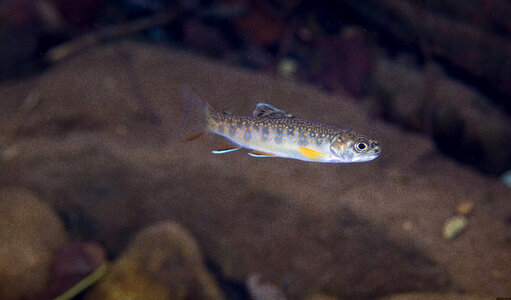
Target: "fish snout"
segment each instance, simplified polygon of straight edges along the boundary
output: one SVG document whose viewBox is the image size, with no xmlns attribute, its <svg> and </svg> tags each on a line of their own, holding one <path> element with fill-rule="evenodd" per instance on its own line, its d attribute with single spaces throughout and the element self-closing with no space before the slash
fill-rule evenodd
<svg viewBox="0 0 511 300">
<path fill-rule="evenodd" d="M 374 141 L 372 141 L 370 145 L 371 145 L 372 152 L 377 155 L 380 155 L 381 151 L 382 148 L 378 142 Z"/>
</svg>

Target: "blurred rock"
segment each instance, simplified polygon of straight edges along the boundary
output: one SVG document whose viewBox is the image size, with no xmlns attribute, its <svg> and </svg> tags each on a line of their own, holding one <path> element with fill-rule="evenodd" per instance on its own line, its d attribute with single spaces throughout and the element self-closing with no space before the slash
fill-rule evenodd
<svg viewBox="0 0 511 300">
<path fill-rule="evenodd" d="M 224 54 L 229 50 L 229 45 L 219 29 L 202 24 L 199 20 L 190 19 L 183 23 L 183 41 L 187 46 L 207 55 L 219 57 Z"/>
<path fill-rule="evenodd" d="M 246 283 L 251 299 L 256 300 L 285 300 L 286 298 L 282 290 L 278 287 L 270 283 L 265 283 L 261 281 L 260 275 L 253 274 L 247 279 Z"/>
<path fill-rule="evenodd" d="M 56 249 L 66 241 L 66 234 L 62 223 L 51 207 L 26 190 L 15 188 L 2 188 L 0 194 L 0 299 L 24 299 L 36 294 L 47 286 L 50 278 L 50 269 Z"/>
<path fill-rule="evenodd" d="M 99 244 L 95 242 L 73 241 L 60 248 L 56 255 L 53 271 L 57 277 L 69 277 L 78 276 L 82 277 L 89 274 L 106 262 L 106 253 L 104 248 Z"/>
<path fill-rule="evenodd" d="M 510 112 L 511 104 L 508 100 L 511 96 L 511 68 L 504 67 L 511 63 L 511 57 L 509 35 L 510 22 L 508 16 L 511 11 L 511 3 L 504 1 L 473 1 L 466 13 L 466 3 L 454 5 L 443 2 L 438 6 L 439 1 L 432 5 L 416 0 L 364 1 L 346 0 L 342 3 L 356 15 L 365 20 L 371 20 L 366 23 L 368 27 L 373 28 L 383 36 L 389 37 L 401 44 L 401 49 L 405 51 L 409 49 L 419 49 L 422 55 L 434 57 L 456 72 L 461 70 L 460 76 L 471 77 L 472 83 L 486 90 L 489 94 L 496 95 L 495 100 Z M 441 10 L 455 10 L 464 17 L 451 18 L 446 16 Z M 493 22 L 493 31 L 487 30 L 482 25 Z M 503 34 L 503 28 L 509 32 Z M 469 14 L 476 14 L 476 17 Z"/>
<path fill-rule="evenodd" d="M 90 274 L 102 265 L 106 263 L 106 251 L 100 244 L 93 242 L 73 241 L 66 244 L 57 251 L 52 269 L 52 278 L 50 286 L 35 298 L 39 300 L 54 299 L 71 288 L 81 280 Z"/>
<path fill-rule="evenodd" d="M 88 28 L 97 26 L 102 10 L 104 6 L 105 2 L 104 0 L 89 0 L 85 1 L 81 0 L 80 1 L 70 0 L 52 0 L 49 2 L 52 2 L 58 10 L 61 16 L 66 23 L 67 26 L 75 30 L 84 30 Z"/>
<path fill-rule="evenodd" d="M 279 74 L 284 77 L 290 78 L 294 77 L 296 72 L 298 68 L 298 64 L 297 63 L 294 59 L 288 58 L 283 58 L 283 59 L 279 61 L 277 69 Z"/>
<path fill-rule="evenodd" d="M 202 256 L 196 243 L 187 230 L 175 223 L 166 222 L 147 227 L 137 234 L 134 239 L 101 281 L 87 295 L 86 299 L 156 299 L 223 299 L 214 281 L 203 265 Z"/>
<path fill-rule="evenodd" d="M 486 172 L 494 174 L 500 174 L 511 167 L 511 122 L 490 100 L 479 93 L 461 83 L 448 78 L 442 71 L 432 66 L 423 71 L 395 61 L 380 59 L 377 64 L 375 75 L 378 96 L 375 101 L 377 109 L 381 115 L 387 119 L 398 123 L 408 128 L 431 134 L 441 151 L 458 160 L 472 165 Z"/>
<path fill-rule="evenodd" d="M 407 294 L 397 294 L 382 298 L 379 298 L 379 300 L 435 300 L 439 299 L 446 300 L 481 300 L 494 299 L 494 297 L 488 296 L 479 295 L 463 294 L 445 293 L 447 294 L 431 293 L 409 293 Z"/>
<path fill-rule="evenodd" d="M 474 208 L 474 203 L 472 202 L 466 201 L 461 203 L 456 206 L 456 213 L 461 216 L 467 216 L 472 213 L 472 212 Z"/>
<path fill-rule="evenodd" d="M 359 97 L 363 95 L 366 89 L 369 76 L 372 72 L 374 67 L 373 59 L 370 53 L 365 34 L 360 28 L 352 27 L 344 30 L 341 35 L 330 37 L 326 37 L 319 40 L 317 47 L 318 56 L 315 61 L 319 66 L 312 67 L 313 76 L 315 80 L 328 88 L 337 92 L 346 93 L 351 96 L 355 97 Z"/>
<path fill-rule="evenodd" d="M 287 24 L 280 18 L 273 13 L 270 2 L 262 1 L 257 4 L 251 1 L 242 0 L 236 2 L 245 4 L 248 9 L 248 13 L 235 19 L 235 23 L 241 35 L 260 46 L 267 46 L 279 43 L 287 28 L 286 29 Z"/>
<path fill-rule="evenodd" d="M 456 216 L 451 218 L 444 223 L 444 226 L 442 232 L 442 237 L 447 240 L 451 240 L 455 238 L 464 230 L 468 223 L 467 219 L 463 216 Z"/>
<path fill-rule="evenodd" d="M 454 20 L 460 20 L 464 22 L 473 24 L 478 27 L 496 33 L 504 33 L 511 34 L 511 21 L 509 17 L 511 14 L 511 5 L 503 1 L 496 0 L 474 1 L 467 1 L 463 2 L 453 1 L 431 0 L 408 0 L 419 6 L 425 7 L 429 10 L 437 12 Z"/>
<path fill-rule="evenodd" d="M 338 298 L 330 296 L 323 294 L 316 294 L 309 296 L 304 299 L 306 300 L 337 300 Z"/>
</svg>

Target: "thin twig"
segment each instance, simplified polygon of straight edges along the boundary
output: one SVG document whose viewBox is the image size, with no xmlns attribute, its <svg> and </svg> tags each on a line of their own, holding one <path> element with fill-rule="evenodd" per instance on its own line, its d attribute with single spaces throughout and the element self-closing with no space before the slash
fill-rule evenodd
<svg viewBox="0 0 511 300">
<path fill-rule="evenodd" d="M 72 287 L 59 296 L 53 300 L 67 300 L 71 299 L 98 281 L 105 273 L 107 269 L 106 264 L 103 264 L 90 274 Z"/>
</svg>

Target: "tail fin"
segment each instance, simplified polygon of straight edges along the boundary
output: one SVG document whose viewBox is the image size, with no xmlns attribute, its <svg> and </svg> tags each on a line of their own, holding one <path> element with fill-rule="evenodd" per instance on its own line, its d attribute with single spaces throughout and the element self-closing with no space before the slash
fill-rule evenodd
<svg viewBox="0 0 511 300">
<path fill-rule="evenodd" d="M 209 115 L 214 111 L 204 100 L 188 87 L 184 86 L 182 90 L 181 104 L 182 108 L 182 122 L 181 127 L 182 131 L 183 141 L 190 141 L 208 132 L 208 127 Z"/>
</svg>

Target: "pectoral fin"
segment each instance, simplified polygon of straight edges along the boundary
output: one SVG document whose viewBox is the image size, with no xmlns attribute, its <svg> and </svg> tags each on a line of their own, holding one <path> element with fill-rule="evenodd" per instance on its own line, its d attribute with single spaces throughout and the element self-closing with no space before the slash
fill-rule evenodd
<svg viewBox="0 0 511 300">
<path fill-rule="evenodd" d="M 315 150 L 313 150 L 309 148 L 303 147 L 299 147 L 299 152 L 304 156 L 311 160 L 317 160 L 322 157 L 326 157 L 327 155 L 324 154 Z"/>
<path fill-rule="evenodd" d="M 273 154 L 266 153 L 258 151 L 252 151 L 247 154 L 253 157 L 275 157 L 275 155 Z"/>
<path fill-rule="evenodd" d="M 213 154 L 222 154 L 234 151 L 241 149 L 241 147 L 235 145 L 229 144 L 225 144 L 212 151 Z"/>
</svg>

